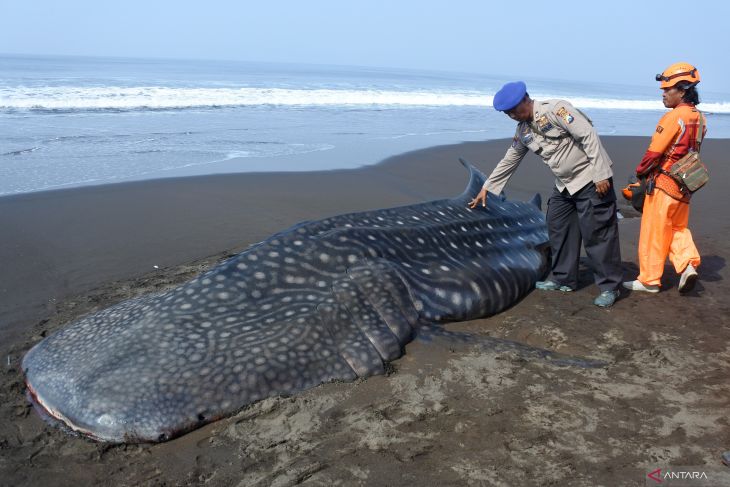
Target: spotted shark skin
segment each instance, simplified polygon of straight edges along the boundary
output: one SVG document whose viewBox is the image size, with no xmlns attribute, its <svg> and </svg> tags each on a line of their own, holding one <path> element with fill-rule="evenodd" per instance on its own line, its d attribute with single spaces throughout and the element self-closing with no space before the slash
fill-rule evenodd
<svg viewBox="0 0 730 487">
<path fill-rule="evenodd" d="M 546 268 L 545 246 L 548 239 L 544 217 L 536 205 L 489 196 L 487 208 L 468 209 L 467 203 L 482 186 L 485 176 L 463 160 L 471 176 L 466 190 L 459 197 L 394 208 L 341 215 L 297 225 L 274 235 L 173 290 L 132 299 L 82 318 L 39 343 L 26 354 L 22 365 L 30 397 L 42 410 L 76 432 L 98 440 L 116 442 L 162 442 L 235 412 L 250 403 L 274 395 L 295 393 L 329 381 L 347 381 L 384 373 L 384 364 L 399 358 L 419 327 L 494 315 L 526 296 Z"/>
</svg>

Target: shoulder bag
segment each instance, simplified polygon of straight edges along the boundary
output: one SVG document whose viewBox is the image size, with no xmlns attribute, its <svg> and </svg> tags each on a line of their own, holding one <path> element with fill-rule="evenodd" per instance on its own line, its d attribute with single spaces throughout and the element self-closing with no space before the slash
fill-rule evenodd
<svg viewBox="0 0 730 487">
<path fill-rule="evenodd" d="M 699 154 L 702 141 L 702 135 L 704 126 L 702 113 L 700 113 L 695 146 L 688 153 L 673 164 L 667 174 L 675 180 L 679 185 L 683 192 L 693 193 L 701 188 L 709 181 L 709 175 L 707 169 L 700 159 Z"/>
</svg>

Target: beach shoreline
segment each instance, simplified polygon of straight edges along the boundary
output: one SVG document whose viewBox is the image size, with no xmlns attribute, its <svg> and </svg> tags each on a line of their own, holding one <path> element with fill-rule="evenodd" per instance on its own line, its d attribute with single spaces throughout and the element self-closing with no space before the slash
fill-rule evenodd
<svg viewBox="0 0 730 487">
<path fill-rule="evenodd" d="M 241 173 L 123 183 L 0 197 L 0 226 L 4 231 L 0 262 L 5 263 L 0 282 L 0 350 L 3 367 L 0 485 L 111 483 L 120 484 L 292 485 L 298 482 L 359 484 L 524 485 L 627 485 L 641 482 L 652 465 L 702 465 L 719 468 L 719 453 L 730 448 L 730 425 L 725 418 L 730 396 L 725 379 L 730 369 L 730 308 L 727 304 L 730 223 L 724 190 L 730 182 L 730 139 L 708 139 L 702 149 L 713 179 L 693 200 L 690 225 L 703 258 L 698 290 L 678 300 L 674 271 L 665 273 L 666 291 L 651 297 L 627 294 L 611 310 L 600 310 L 590 304 L 597 291 L 584 267 L 579 291 L 569 296 L 534 292 L 508 311 L 487 319 L 449 325 L 449 329 L 518 341 L 572 355 L 599 358 L 612 364 L 601 370 L 561 368 L 490 351 L 477 344 L 458 346 L 448 342 L 419 340 L 408 346 L 391 375 L 350 384 L 327 384 L 291 398 L 271 398 L 167 444 L 109 448 L 44 425 L 25 401 L 19 363 L 30 346 L 77 317 L 136 295 L 159 291 L 190 279 L 215 263 L 299 222 L 343 213 L 404 205 L 457 195 L 465 189 L 468 174 L 457 161 L 461 156 L 488 174 L 511 143 L 506 139 L 433 147 L 391 157 L 375 165 L 354 169 L 297 173 Z M 535 156 L 529 155 L 505 190 L 510 199 L 527 200 L 538 191 L 546 202 L 552 188 L 552 174 Z M 648 145 L 649 137 L 601 137 L 614 163 L 614 181 L 618 193 Z M 621 244 L 626 280 L 635 278 L 639 218 L 622 200 Z"/>
</svg>

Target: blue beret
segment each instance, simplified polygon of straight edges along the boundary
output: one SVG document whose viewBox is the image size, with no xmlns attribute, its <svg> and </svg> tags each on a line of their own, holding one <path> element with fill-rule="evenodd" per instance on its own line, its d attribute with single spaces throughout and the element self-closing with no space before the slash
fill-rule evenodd
<svg viewBox="0 0 730 487">
<path fill-rule="evenodd" d="M 493 99 L 493 105 L 496 110 L 501 111 L 506 111 L 511 109 L 518 105 L 519 103 L 524 97 L 527 91 L 525 82 L 520 81 L 515 82 L 511 82 L 504 85 L 495 95 Z"/>
</svg>

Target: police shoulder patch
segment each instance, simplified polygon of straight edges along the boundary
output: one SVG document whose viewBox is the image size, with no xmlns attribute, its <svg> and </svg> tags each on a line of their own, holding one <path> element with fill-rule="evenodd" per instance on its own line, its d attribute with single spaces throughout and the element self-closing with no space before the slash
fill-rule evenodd
<svg viewBox="0 0 730 487">
<path fill-rule="evenodd" d="M 563 118 L 567 123 L 571 123 L 574 119 L 574 117 L 569 113 L 565 107 L 560 107 L 556 113 L 559 117 Z"/>
<path fill-rule="evenodd" d="M 658 125 L 656 129 L 656 132 L 661 134 L 663 132 L 664 128 L 660 125 Z"/>
<path fill-rule="evenodd" d="M 540 131 L 545 132 L 546 132 L 553 128 L 553 126 L 550 122 L 546 114 L 537 119 L 537 124 Z"/>
</svg>

